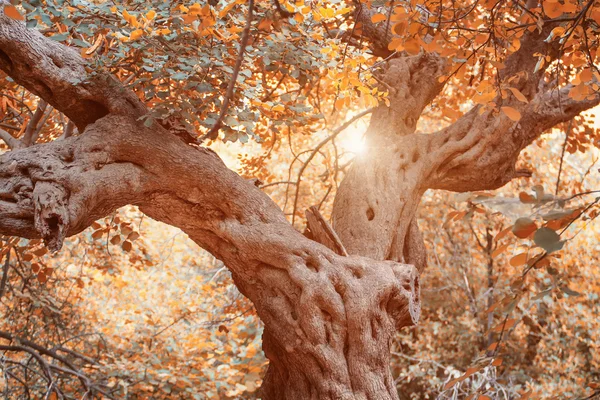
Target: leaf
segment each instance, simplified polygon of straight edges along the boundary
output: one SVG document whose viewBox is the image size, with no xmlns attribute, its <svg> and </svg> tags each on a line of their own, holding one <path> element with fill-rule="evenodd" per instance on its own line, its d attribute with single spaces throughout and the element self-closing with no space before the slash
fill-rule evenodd
<svg viewBox="0 0 600 400">
<path fill-rule="evenodd" d="M 374 14 L 371 18 L 371 20 L 373 23 L 377 23 L 382 21 L 387 20 L 387 19 L 386 15 L 379 13 L 378 14 Z"/>
<path fill-rule="evenodd" d="M 497 358 L 492 362 L 492 366 L 498 366 L 502 365 L 503 359 L 501 358 Z"/>
<path fill-rule="evenodd" d="M 127 240 L 134 241 L 140 237 L 140 235 L 139 233 L 134 231 L 135 232 L 131 232 L 127 237 Z"/>
<path fill-rule="evenodd" d="M 446 383 L 446 384 L 443 389 L 444 390 L 446 390 L 450 388 L 460 381 L 457 379 L 453 379 Z"/>
<path fill-rule="evenodd" d="M 516 325 L 516 319 L 508 318 L 505 323 L 501 323 L 496 326 L 492 329 L 492 332 L 500 332 L 504 330 L 504 332 Z"/>
<path fill-rule="evenodd" d="M 525 103 L 529 103 L 527 99 L 518 89 L 510 87 L 509 89 L 515 97 L 518 100 Z"/>
<path fill-rule="evenodd" d="M 507 117 L 516 122 L 520 120 L 521 118 L 521 113 L 513 107 L 504 106 L 500 108 L 502 111 Z"/>
<path fill-rule="evenodd" d="M 258 29 L 263 31 L 270 32 L 273 21 L 272 20 L 267 18 L 263 18 L 259 23 L 257 27 Z"/>
<path fill-rule="evenodd" d="M 136 29 L 130 33 L 130 40 L 136 40 L 140 38 L 144 33 L 145 32 L 141 29 Z"/>
<path fill-rule="evenodd" d="M 404 46 L 405 50 L 410 54 L 415 55 L 419 53 L 421 49 L 421 47 L 418 41 L 419 40 L 417 40 L 413 38 L 410 38 L 405 41 Z"/>
<path fill-rule="evenodd" d="M 11 5 L 6 5 L 4 8 L 4 12 L 6 16 L 12 19 L 22 21 L 25 19 L 19 12 L 15 6 Z"/>
<path fill-rule="evenodd" d="M 501 239 L 505 236 L 511 231 L 512 227 L 509 226 L 501 231 L 495 236 L 494 241 L 498 242 Z"/>
<path fill-rule="evenodd" d="M 523 265 L 527 262 L 527 254 L 526 252 L 516 255 L 511 258 L 509 262 L 511 266 L 517 267 Z"/>
<path fill-rule="evenodd" d="M 536 198 L 533 196 L 525 192 L 520 192 L 519 194 L 519 198 L 521 202 L 527 204 L 536 203 Z"/>
<path fill-rule="evenodd" d="M 154 10 L 150 10 L 146 15 L 146 18 L 149 20 L 153 20 L 156 16 L 156 12 Z"/>
<path fill-rule="evenodd" d="M 493 259 L 494 258 L 495 258 L 506 250 L 509 246 L 509 244 L 505 244 L 501 246 L 500 246 L 493 251 L 491 255 Z"/>
<path fill-rule="evenodd" d="M 534 301 L 541 299 L 546 296 L 550 294 L 553 290 L 554 288 L 552 287 L 539 293 L 533 297 L 532 298 L 531 300 Z"/>
<path fill-rule="evenodd" d="M 42 272 L 41 272 L 37 274 L 38 281 L 42 284 L 46 283 L 48 277 Z"/>
<path fill-rule="evenodd" d="M 124 241 L 121 246 L 123 250 L 127 252 L 131 251 L 132 247 L 132 243 L 128 241 Z"/>
<path fill-rule="evenodd" d="M 388 45 L 388 49 L 391 51 L 401 50 L 404 48 L 402 38 L 396 38 L 392 40 L 391 40 L 389 44 Z"/>
<path fill-rule="evenodd" d="M 513 226 L 512 230 L 513 234 L 519 238 L 524 239 L 528 237 L 537 230 L 537 226 L 534 221 L 528 218 L 519 218 Z"/>
<path fill-rule="evenodd" d="M 546 227 L 542 227 L 536 231 L 533 239 L 536 245 L 544 249 L 547 253 L 551 253 L 562 249 L 564 245 L 564 241 L 560 241 L 560 236 L 554 231 Z"/>
<path fill-rule="evenodd" d="M 564 285 L 562 286 L 560 286 L 561 291 L 570 296 L 574 297 L 581 296 L 582 294 L 569 288 L 568 286 Z"/>
</svg>

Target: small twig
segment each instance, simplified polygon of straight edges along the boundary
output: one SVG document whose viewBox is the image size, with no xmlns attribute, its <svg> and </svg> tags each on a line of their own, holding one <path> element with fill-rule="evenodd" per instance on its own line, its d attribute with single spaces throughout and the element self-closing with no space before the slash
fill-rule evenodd
<svg viewBox="0 0 600 400">
<path fill-rule="evenodd" d="M 253 16 L 254 0 L 249 0 L 247 21 L 241 39 L 239 52 L 229 84 L 220 110 L 220 114 L 215 124 L 200 140 L 200 143 L 207 139 L 213 140 L 218 137 L 218 132 L 221 127 L 226 114 L 228 110 L 230 101 L 233 96 L 236 82 L 244 57 L 245 49 L 247 45 Z"/>
<path fill-rule="evenodd" d="M 333 229 L 321 214 L 316 206 L 312 206 L 306 211 L 307 223 L 309 228 L 313 235 L 315 240 L 328 247 L 329 247 L 337 253 L 344 256 L 348 256 L 349 255 L 337 233 Z"/>
<path fill-rule="evenodd" d="M 38 124 L 44 115 L 48 104 L 44 99 L 40 99 L 38 106 L 36 110 L 28 124 L 22 139 L 21 140 L 22 144 L 26 147 L 31 146 L 33 137 L 38 128 Z"/>
<path fill-rule="evenodd" d="M 1 300 L 5 293 L 8 276 L 10 265 L 10 247 L 6 255 L 5 262 L 3 268 L 3 274 L 0 283 L 0 300 Z"/>
<path fill-rule="evenodd" d="M 566 148 L 568 143 L 569 135 L 572 128 L 572 121 L 574 120 L 571 120 L 566 131 L 565 138 L 562 148 L 562 150 L 557 179 L 555 191 L 555 195 L 558 195 L 560 182 L 561 178 L 562 168 L 563 170 L 563 164 L 565 153 Z"/>
<path fill-rule="evenodd" d="M 277 182 L 273 182 L 268 184 L 261 185 L 260 188 L 262 189 L 273 186 L 278 185 L 286 184 L 287 185 L 296 185 L 297 183 L 298 182 L 290 181 L 281 181 Z"/>
</svg>

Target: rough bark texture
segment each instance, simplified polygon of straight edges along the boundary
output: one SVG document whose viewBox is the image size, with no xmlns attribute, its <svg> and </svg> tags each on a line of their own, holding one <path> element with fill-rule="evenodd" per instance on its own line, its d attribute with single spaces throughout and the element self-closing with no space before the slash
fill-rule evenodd
<svg viewBox="0 0 600 400">
<path fill-rule="evenodd" d="M 126 204 L 134 204 L 151 217 L 181 228 L 198 244 L 226 263 L 240 291 L 253 302 L 265 326 L 263 347 L 270 362 L 262 390 L 264 399 L 398 399 L 389 367 L 389 344 L 395 330 L 417 322 L 420 311 L 418 274 L 425 267 L 425 250 L 415 217 L 421 195 L 428 187 L 460 191 L 498 188 L 519 174 L 513 166 L 520 151 L 546 129 L 598 103 L 598 97 L 580 103 L 563 97 L 560 107 L 556 96 L 562 92 L 539 92 L 537 81 L 523 83 L 531 102 L 526 105 L 504 102 L 520 109 L 524 117 L 518 124 L 492 110 L 480 115 L 476 107 L 448 128 L 431 134 L 415 133 L 415 125 L 423 109 L 443 89 L 436 78 L 444 73 L 445 62 L 433 53 L 389 60 L 381 76 L 391 91 L 391 106 L 377 108 L 366 136 L 372 151 L 357 158 L 334 200 L 333 225 L 350 256 L 344 256 L 340 245 L 328 243 L 333 250 L 298 233 L 286 220 L 280 209 L 260 190 L 225 167 L 213 151 L 188 145 L 159 126 L 143 127 L 137 120 L 146 113 L 146 107 L 114 78 L 102 73 L 89 75 L 79 54 L 0 14 L 0 68 L 18 82 L 67 115 L 77 126 L 82 135 L 13 151 L 0 157 L 0 234 L 43 238 L 51 249 L 58 250 L 64 238 L 82 231 L 97 219 Z M 541 49 L 525 42 L 515 57 L 526 60 Z M 530 62 L 506 62 L 515 69 L 531 67 Z M 374 36 L 380 30 L 367 28 Z M 322 236 L 326 227 L 316 228 Z"/>
</svg>

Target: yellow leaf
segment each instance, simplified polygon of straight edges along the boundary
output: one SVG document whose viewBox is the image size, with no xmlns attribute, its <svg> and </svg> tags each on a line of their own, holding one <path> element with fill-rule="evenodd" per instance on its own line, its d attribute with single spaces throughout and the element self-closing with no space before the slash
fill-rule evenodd
<svg viewBox="0 0 600 400">
<path fill-rule="evenodd" d="M 22 21 L 25 19 L 24 18 L 19 12 L 14 5 L 6 5 L 4 8 L 4 12 L 6 16 L 13 19 Z"/>
<path fill-rule="evenodd" d="M 505 107 L 501 107 L 502 112 L 512 120 L 516 122 L 520 120 L 521 118 L 521 114 L 519 111 L 512 107 L 504 106 Z"/>
<path fill-rule="evenodd" d="M 509 88 L 509 89 L 516 98 L 520 101 L 525 103 L 529 103 L 528 102 L 527 98 L 517 89 L 515 88 Z"/>
<path fill-rule="evenodd" d="M 137 30 L 132 31 L 130 35 L 130 40 L 136 40 L 140 38 L 143 35 L 144 31 L 140 29 L 135 29 Z"/>
<path fill-rule="evenodd" d="M 153 20 L 156 16 L 156 12 L 154 10 L 150 10 L 146 15 L 146 18 L 149 20 Z"/>
<path fill-rule="evenodd" d="M 371 19 L 373 23 L 377 23 L 382 21 L 387 20 L 387 19 L 386 15 L 380 13 L 372 16 Z"/>
<path fill-rule="evenodd" d="M 279 104 L 273 107 L 272 108 L 273 111 L 281 112 L 285 111 L 285 106 L 281 104 Z"/>
<path fill-rule="evenodd" d="M 189 13 L 195 15 L 201 14 L 202 8 L 199 3 L 194 3 L 193 5 L 189 7 Z"/>
</svg>

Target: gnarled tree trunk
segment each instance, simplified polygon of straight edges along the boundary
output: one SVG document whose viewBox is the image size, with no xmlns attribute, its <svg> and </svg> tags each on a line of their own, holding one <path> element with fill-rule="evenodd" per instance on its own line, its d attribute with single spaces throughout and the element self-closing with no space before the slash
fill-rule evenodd
<svg viewBox="0 0 600 400">
<path fill-rule="evenodd" d="M 517 105 L 524 117 L 518 124 L 492 110 L 479 114 L 477 107 L 443 131 L 427 134 L 415 133 L 415 125 L 423 109 L 443 89 L 437 78 L 444 73 L 445 63 L 438 55 L 425 53 L 391 59 L 381 77 L 392 90 L 390 105 L 377 108 L 366 136 L 371 151 L 358 157 L 339 189 L 333 209 L 333 225 L 350 256 L 342 256 L 297 232 L 287 221 L 280 209 L 260 190 L 225 167 L 217 155 L 209 150 L 188 145 L 158 125 L 145 127 L 137 120 L 147 112 L 146 107 L 113 77 L 102 73 L 88 75 L 80 54 L 7 17 L 0 12 L 0 68 L 18 82 L 67 115 L 78 126 L 81 136 L 11 151 L 0 158 L 0 233 L 31 238 L 42 237 L 51 249 L 59 250 L 65 237 L 79 233 L 97 219 L 124 205 L 135 204 L 150 217 L 181 228 L 191 239 L 227 264 L 240 291 L 253 302 L 265 327 L 263 340 L 265 353 L 270 363 L 262 389 L 263 399 L 398 399 L 389 367 L 390 340 L 397 329 L 417 322 L 420 312 L 418 273 L 425 267 L 424 245 L 414 217 L 422 194 L 428 187 L 459 191 L 497 188 L 520 174 L 513 166 L 520 151 L 544 130 L 600 102 L 598 98 L 577 102 L 564 96 L 559 106 L 558 93 L 538 91 L 539 77 L 518 83 L 531 102 Z M 507 61 L 509 75 L 530 68 L 535 52 L 544 52 L 538 36 L 530 34 L 514 56 L 519 62 Z"/>
</svg>

